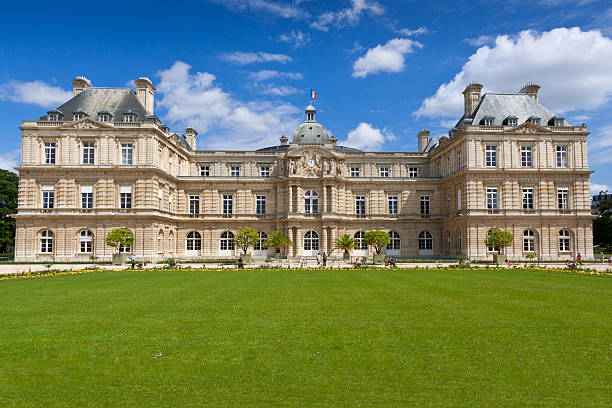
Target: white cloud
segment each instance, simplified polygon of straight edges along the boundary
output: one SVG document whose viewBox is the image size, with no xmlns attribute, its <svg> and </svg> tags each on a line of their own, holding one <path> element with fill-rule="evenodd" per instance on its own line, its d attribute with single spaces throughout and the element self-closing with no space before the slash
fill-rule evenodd
<svg viewBox="0 0 612 408">
<path fill-rule="evenodd" d="M 16 150 L 4 153 L 0 153 L 0 169 L 8 170 L 14 172 L 14 167 L 18 167 L 19 164 L 20 150 Z"/>
<path fill-rule="evenodd" d="M 249 79 L 257 82 L 261 82 L 273 79 L 287 78 L 288 79 L 298 80 L 303 79 L 303 75 L 301 73 L 291 72 L 284 72 L 273 70 L 261 70 L 256 72 L 252 72 L 248 74 Z"/>
<path fill-rule="evenodd" d="M 265 0 L 207 0 L 210 2 L 220 4 L 225 6 L 231 10 L 236 10 L 242 12 L 260 12 L 272 14 L 284 18 L 300 18 L 308 16 L 308 13 L 301 9 L 295 4 L 286 4 Z"/>
<path fill-rule="evenodd" d="M 480 35 L 480 36 L 473 38 L 467 38 L 463 41 L 473 46 L 478 47 L 485 45 L 494 43 L 496 38 L 495 36 L 489 35 Z"/>
<path fill-rule="evenodd" d="M 378 151 L 383 144 L 396 138 L 392 131 L 386 128 L 380 129 L 374 128 L 370 123 L 361 122 L 355 129 L 349 132 L 346 140 L 340 144 L 360 149 L 371 151 Z"/>
<path fill-rule="evenodd" d="M 589 153 L 591 161 L 598 164 L 605 163 L 612 163 L 612 125 L 608 125 L 600 128 L 593 129 L 589 142 Z"/>
<path fill-rule="evenodd" d="M 609 186 L 604 184 L 592 183 L 591 181 L 590 188 L 590 192 L 591 196 L 599 194 L 599 192 L 604 191 L 609 191 Z"/>
<path fill-rule="evenodd" d="M 271 62 L 276 62 L 284 64 L 290 62 L 291 62 L 291 57 L 287 55 L 282 54 L 278 54 L 263 52 L 235 52 L 231 53 L 222 54 L 221 58 L 230 62 L 241 65 L 245 65 L 254 63 Z"/>
<path fill-rule="evenodd" d="M 190 73 L 191 66 L 178 60 L 169 69 L 158 72 L 161 80 L 157 87 L 160 98 L 157 106 L 166 112 L 161 117 L 173 127 L 182 127 L 193 126 L 200 132 L 199 145 L 211 149 L 249 149 L 278 144 L 278 138 L 282 135 L 291 136 L 298 123 L 301 110 L 290 104 L 280 101 L 259 101 L 245 102 L 237 100 L 215 84 L 215 75 L 204 72 Z"/>
<path fill-rule="evenodd" d="M 460 117 L 463 111 L 463 97 L 461 93 L 469 82 L 473 81 L 481 83 L 485 86 L 485 91 L 500 92 L 517 92 L 522 85 L 529 81 L 541 85 L 540 100 L 543 104 L 558 113 L 575 110 L 594 109 L 606 103 L 612 93 L 612 40 L 604 36 L 597 30 L 583 32 L 580 28 L 559 28 L 546 32 L 522 31 L 515 39 L 506 35 L 498 36 L 493 47 L 483 46 L 474 53 L 450 82 L 441 85 L 434 95 L 426 99 L 415 113 L 416 117 Z"/>
<path fill-rule="evenodd" d="M 300 91 L 294 87 L 290 86 L 266 86 L 262 88 L 262 92 L 265 94 L 276 96 L 285 96 L 297 93 Z"/>
<path fill-rule="evenodd" d="M 376 1 L 362 0 L 351 0 L 351 6 L 336 12 L 326 12 L 320 15 L 310 26 L 321 31 L 328 31 L 331 25 L 339 26 L 350 25 L 356 25 L 359 21 L 361 14 L 365 12 L 375 15 L 382 15 L 384 12 L 384 7 Z"/>
<path fill-rule="evenodd" d="M 293 30 L 287 34 L 280 34 L 279 41 L 288 43 L 292 43 L 294 48 L 295 49 L 299 48 L 310 42 L 310 35 L 299 30 L 297 31 Z"/>
<path fill-rule="evenodd" d="M 53 86 L 41 81 L 37 80 L 31 82 L 11 81 L 0 85 L 0 100 L 8 100 L 16 102 L 28 103 L 38 105 L 44 107 L 55 107 L 62 104 L 73 97 L 73 93 L 60 87 Z"/>
<path fill-rule="evenodd" d="M 422 26 L 418 28 L 413 30 L 411 30 L 406 28 L 399 30 L 398 31 L 399 34 L 406 36 L 414 36 L 428 33 L 429 32 L 427 27 L 426 26 Z"/>
<path fill-rule="evenodd" d="M 405 55 L 414 52 L 414 48 L 422 48 L 422 44 L 413 40 L 400 38 L 395 38 L 383 45 L 379 45 L 373 48 L 368 49 L 365 55 L 357 59 L 353 65 L 353 72 L 352 76 L 358 78 L 363 78 L 370 74 L 375 74 L 381 72 L 399 72 L 404 69 Z"/>
</svg>

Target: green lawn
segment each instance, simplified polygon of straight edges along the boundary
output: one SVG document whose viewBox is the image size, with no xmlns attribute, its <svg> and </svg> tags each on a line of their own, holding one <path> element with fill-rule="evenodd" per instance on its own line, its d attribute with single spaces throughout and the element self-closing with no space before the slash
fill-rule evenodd
<svg viewBox="0 0 612 408">
<path fill-rule="evenodd" d="M 0 406 L 46 407 L 184 407 L 189 406 L 234 407 L 305 406 L 328 407 L 424 406 L 479 407 L 603 407 L 612 405 L 612 279 L 547 272 L 511 270 L 451 271 L 447 270 L 293 271 L 222 271 L 146 272 L 98 272 L 82 275 L 0 281 Z"/>
</svg>

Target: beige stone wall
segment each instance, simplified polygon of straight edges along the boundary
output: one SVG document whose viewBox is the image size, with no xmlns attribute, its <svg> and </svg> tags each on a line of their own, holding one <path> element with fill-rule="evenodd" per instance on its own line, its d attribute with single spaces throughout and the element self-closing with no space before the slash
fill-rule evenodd
<svg viewBox="0 0 612 408">
<path fill-rule="evenodd" d="M 21 261 L 47 259 L 64 260 L 87 259 L 92 253 L 79 254 L 79 232 L 87 227 L 94 235 L 93 255 L 109 260 L 113 251 L 103 243 L 105 235 L 114 228 L 125 227 L 133 231 L 136 238 L 133 250 L 139 258 L 155 261 L 171 256 L 187 259 L 213 258 L 234 256 L 218 251 L 221 232 L 248 226 L 267 233 L 280 230 L 291 236 L 295 244 L 283 251 L 287 256 L 303 256 L 304 233 L 314 231 L 319 235 L 319 249 L 333 256 L 343 256 L 333 248 L 333 240 L 341 235 L 376 229 L 399 232 L 402 248 L 396 256 L 409 258 L 423 256 L 453 257 L 462 256 L 474 259 L 491 259 L 484 245 L 484 237 L 490 228 L 499 228 L 513 232 L 516 244 L 506 252 L 511 259 L 524 259 L 522 235 L 525 229 L 536 231 L 536 255 L 541 259 L 571 258 L 580 252 L 584 259 L 592 258 L 592 227 L 589 200 L 589 175 L 586 145 L 587 132 L 583 127 L 545 128 L 521 125 L 516 128 L 469 126 L 444 141 L 431 153 L 344 153 L 334 151 L 333 145 L 303 146 L 291 145 L 287 151 L 269 152 L 188 151 L 154 124 L 138 123 L 106 125 L 91 121 L 89 127 L 78 128 L 84 122 L 51 124 L 40 122 L 24 122 L 17 222 L 16 259 Z M 315 190 L 319 198 L 319 214 L 304 214 L 304 193 Z M 40 232 L 49 229 L 54 233 L 53 254 L 40 253 Z M 195 230 L 202 236 L 202 251 L 186 253 L 186 235 Z M 486 205 L 486 187 L 498 187 L 499 208 L 490 212 Z M 56 141 L 56 164 L 44 164 L 44 141 Z M 54 209 L 42 209 L 42 186 L 54 186 Z M 82 186 L 93 186 L 93 209 L 80 209 Z M 95 142 L 94 165 L 82 165 L 82 144 Z M 533 168 L 521 168 L 520 147 L 528 145 L 533 148 Z M 522 187 L 534 188 L 534 210 L 526 211 L 522 208 Z M 571 250 L 559 253 L 558 234 L 561 229 L 571 231 Z M 121 143 L 133 143 L 133 165 L 121 165 Z M 485 167 L 485 145 L 497 145 L 497 167 Z M 555 148 L 560 145 L 568 147 L 568 166 L 556 168 Z M 132 209 L 120 209 L 121 186 L 132 188 Z M 569 209 L 558 210 L 557 191 L 558 187 L 569 188 Z M 419 233 L 429 231 L 433 240 L 433 251 L 419 250 Z M 227 217 L 222 214 L 222 198 L 225 193 L 233 195 L 233 213 Z M 358 194 L 366 197 L 366 215 L 355 215 L 355 198 Z M 256 195 L 266 195 L 266 214 L 256 215 Z M 199 214 L 189 214 L 189 195 L 200 196 Z M 388 214 L 389 195 L 398 196 L 398 215 Z M 430 198 L 430 215 L 420 214 L 420 199 L 423 195 Z M 271 178 L 260 177 L 261 165 L 270 166 Z M 200 177 L 200 166 L 210 166 L 210 177 Z M 231 166 L 240 167 L 240 177 L 230 177 Z M 408 170 L 417 167 L 420 177 L 410 179 Z M 359 177 L 350 177 L 350 167 L 359 167 Z M 382 167 L 389 169 L 389 177 L 379 177 Z M 315 164 L 310 168 L 305 157 L 312 157 Z M 368 250 L 355 252 L 355 256 L 371 254 Z"/>
</svg>

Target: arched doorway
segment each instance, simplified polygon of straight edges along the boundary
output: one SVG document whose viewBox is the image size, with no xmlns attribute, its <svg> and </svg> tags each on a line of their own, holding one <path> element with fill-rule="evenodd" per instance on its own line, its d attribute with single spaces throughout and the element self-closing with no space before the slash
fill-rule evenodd
<svg viewBox="0 0 612 408">
<path fill-rule="evenodd" d="M 319 252 L 319 236 L 317 232 L 313 231 L 309 231 L 304 234 L 303 249 L 303 256 L 316 256 Z"/>
</svg>

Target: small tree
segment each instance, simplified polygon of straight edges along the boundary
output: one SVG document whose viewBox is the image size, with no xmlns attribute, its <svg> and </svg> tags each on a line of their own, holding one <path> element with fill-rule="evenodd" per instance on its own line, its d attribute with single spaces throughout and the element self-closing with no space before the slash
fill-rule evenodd
<svg viewBox="0 0 612 408">
<path fill-rule="evenodd" d="M 130 247 L 133 245 L 134 237 L 130 230 L 122 228 L 118 228 L 120 229 L 115 229 L 109 232 L 106 237 L 106 243 L 107 245 L 116 249 L 117 253 L 119 252 L 119 247 Z"/>
<path fill-rule="evenodd" d="M 265 242 L 265 246 L 275 248 L 278 254 L 283 247 L 293 244 L 289 238 L 286 234 L 281 231 L 276 231 L 271 234 Z"/>
<path fill-rule="evenodd" d="M 383 248 L 389 244 L 391 240 L 389 233 L 379 230 L 372 230 L 374 231 L 369 231 L 364 234 L 364 244 L 373 246 L 377 254 L 381 253 Z"/>
<path fill-rule="evenodd" d="M 255 246 L 259 241 L 259 235 L 254 229 L 250 228 L 240 228 L 237 232 L 233 239 L 234 245 L 242 249 L 244 254 L 246 255 L 249 247 Z"/>
<path fill-rule="evenodd" d="M 348 256 L 350 251 L 355 248 L 356 244 L 356 240 L 348 235 L 349 234 L 344 234 L 344 235 L 336 239 L 334 243 L 335 248 L 343 250 L 345 258 Z"/>
<path fill-rule="evenodd" d="M 486 246 L 494 248 L 500 255 L 505 247 L 511 247 L 514 239 L 513 234 L 507 231 L 497 230 L 490 230 L 487 235 L 485 242 Z"/>
</svg>

